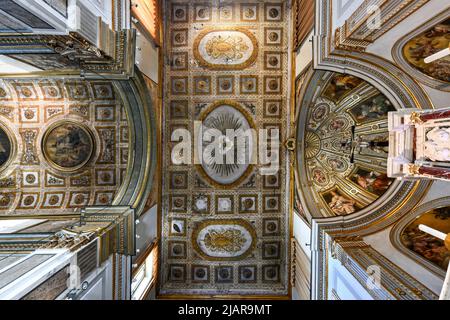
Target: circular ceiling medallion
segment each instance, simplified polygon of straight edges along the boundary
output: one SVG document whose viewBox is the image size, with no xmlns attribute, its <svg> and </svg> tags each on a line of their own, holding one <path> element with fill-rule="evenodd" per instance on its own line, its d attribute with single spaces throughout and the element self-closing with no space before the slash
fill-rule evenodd
<svg viewBox="0 0 450 320">
<path fill-rule="evenodd" d="M 6 169 L 13 158 L 15 151 L 15 147 L 16 147 L 14 139 L 12 135 L 7 128 L 1 125 L 0 126 L 0 170 Z"/>
<path fill-rule="evenodd" d="M 256 37 L 249 30 L 242 28 L 210 28 L 202 31 L 195 40 L 194 45 L 194 56 L 201 66 L 214 70 L 241 70 L 246 68 L 253 64 L 256 60 L 258 55 L 258 45 Z"/>
<path fill-rule="evenodd" d="M 203 147 L 197 149 L 197 156 L 201 163 L 198 168 L 201 173 L 209 182 L 217 187 L 226 188 L 230 188 L 242 182 L 252 172 L 253 148 L 255 143 L 254 138 L 249 129 L 253 129 L 254 125 L 251 118 L 243 108 L 238 104 L 232 101 L 223 100 L 215 103 L 201 115 L 202 127 L 203 134 L 198 136 L 198 145 Z M 221 154 L 216 156 L 216 150 L 220 150 Z M 234 136 L 229 134 L 234 131 Z"/>
<path fill-rule="evenodd" d="M 45 159 L 55 168 L 62 171 L 76 171 L 88 163 L 94 151 L 94 141 L 88 128 L 81 124 L 70 121 L 62 121 L 55 124 L 48 128 L 44 136 L 42 143 L 42 148 Z"/>
</svg>

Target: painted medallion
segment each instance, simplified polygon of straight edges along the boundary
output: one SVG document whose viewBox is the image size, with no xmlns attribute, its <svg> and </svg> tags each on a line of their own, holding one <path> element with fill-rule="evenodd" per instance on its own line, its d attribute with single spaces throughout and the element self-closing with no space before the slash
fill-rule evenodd
<svg viewBox="0 0 450 320">
<path fill-rule="evenodd" d="M 246 29 L 239 28 L 231 29 L 220 29 L 214 28 L 202 31 L 197 37 L 194 43 L 194 56 L 201 66 L 215 70 L 241 70 L 247 68 L 255 62 L 258 54 L 258 46 L 256 38 L 251 32 Z"/>
<path fill-rule="evenodd" d="M 44 136 L 42 148 L 45 157 L 51 165 L 62 171 L 74 171 L 84 166 L 91 158 L 94 148 L 94 143 L 92 137 L 87 128 L 77 123 L 65 121 L 57 124 L 47 130 Z"/>
<path fill-rule="evenodd" d="M 253 250 L 255 243 L 255 230 L 249 223 L 244 220 L 239 220 L 207 220 L 201 223 L 196 229 L 193 234 L 193 246 L 198 253 L 204 258 L 208 260 L 240 260 L 244 258 Z"/>
</svg>

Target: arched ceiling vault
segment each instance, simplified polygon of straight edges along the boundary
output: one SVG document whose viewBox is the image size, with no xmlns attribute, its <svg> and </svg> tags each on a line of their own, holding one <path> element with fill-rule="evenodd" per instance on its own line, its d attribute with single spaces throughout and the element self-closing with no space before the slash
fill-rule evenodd
<svg viewBox="0 0 450 320">
<path fill-rule="evenodd" d="M 313 45 L 313 66 L 316 72 L 309 74 L 304 83 L 308 84 L 301 91 L 297 100 L 298 116 L 296 125 L 298 142 L 297 157 L 298 176 L 301 180 L 305 173 L 304 166 L 304 149 L 302 143 L 311 102 L 313 98 L 312 94 L 315 90 L 314 84 L 318 83 L 325 72 L 337 72 L 355 76 L 369 83 L 374 87 L 390 101 L 395 109 L 413 108 L 426 109 L 433 108 L 432 102 L 414 78 L 404 72 L 389 61 L 368 53 L 345 50 L 335 47 L 334 30 L 332 30 L 332 13 L 330 1 L 316 1 L 316 20 Z M 371 204 L 364 208 L 344 216 L 326 217 L 311 219 L 314 215 L 309 212 L 310 208 L 305 208 L 306 213 L 312 221 L 312 235 L 311 250 L 318 253 L 312 256 L 312 272 L 315 276 L 312 280 L 312 299 L 321 299 L 326 296 L 326 273 L 324 269 L 326 259 L 328 239 L 338 237 L 363 236 L 383 229 L 397 221 L 417 205 L 429 187 L 429 182 L 416 182 L 410 181 L 402 182 L 394 181 L 385 194 Z M 304 187 L 300 185 L 299 192 L 301 203 L 306 203 L 304 195 Z M 315 217 L 320 216 L 315 209 Z"/>
<path fill-rule="evenodd" d="M 91 206 L 103 207 L 114 205 L 134 207 L 137 214 L 141 213 L 150 189 L 156 163 L 155 141 L 156 135 L 152 104 L 143 79 L 136 70 L 137 77 L 120 81 L 54 77 L 50 79 L 34 78 L 8 79 L 0 81 L 0 189 L 0 216 L 19 215 L 26 216 L 47 215 L 52 216 L 75 213 L 83 208 Z"/>
<path fill-rule="evenodd" d="M 388 61 L 368 53 L 342 50 L 335 48 L 330 27 L 331 15 L 331 9 L 328 2 L 320 2 L 316 7 L 316 15 L 315 40 L 313 46 L 314 53 L 313 66 L 315 71 L 306 76 L 303 87 L 300 91 L 297 100 L 297 122 L 296 120 L 298 146 L 297 151 L 297 167 L 302 168 L 304 149 L 302 143 L 304 139 L 301 128 L 305 128 L 310 105 L 313 100 L 313 95 L 316 91 L 315 85 L 320 82 L 326 72 L 337 72 L 355 76 L 369 83 L 389 100 L 395 109 L 412 108 L 428 109 L 433 107 L 429 98 L 415 80 Z M 406 182 L 400 183 L 394 182 L 391 186 L 389 192 L 365 208 L 345 216 L 322 218 L 314 222 L 319 225 L 320 232 L 332 232 L 339 233 L 345 231 L 349 236 L 354 232 L 372 232 L 376 229 L 384 228 L 394 222 L 408 211 L 421 197 L 428 186 L 428 182 Z M 306 208 L 309 218 L 322 216 L 317 211 L 313 214 Z M 304 192 L 299 192 L 301 202 L 305 204 Z M 298 170 L 297 176 L 301 178 L 306 173 Z M 405 199 L 411 198 L 414 193 L 412 200 L 406 203 Z M 387 194 L 393 195 L 388 197 Z"/>
<path fill-rule="evenodd" d="M 387 112 L 396 110 L 389 99 L 368 83 L 354 76 L 337 73 L 320 72 L 320 77 L 313 83 L 309 82 L 309 90 L 313 91 L 313 99 L 307 103 L 306 119 L 301 119 L 302 124 L 299 128 L 299 142 L 302 152 L 299 164 L 301 187 L 305 188 L 304 198 L 313 217 L 341 216 L 351 214 L 368 207 L 384 194 L 390 186 L 395 186 L 393 179 L 388 179 L 386 173 L 388 145 Z"/>
</svg>

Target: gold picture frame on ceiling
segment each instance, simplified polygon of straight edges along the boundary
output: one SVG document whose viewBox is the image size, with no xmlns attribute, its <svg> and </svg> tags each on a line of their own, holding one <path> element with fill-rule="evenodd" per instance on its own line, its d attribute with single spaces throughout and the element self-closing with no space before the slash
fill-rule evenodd
<svg viewBox="0 0 450 320">
<path fill-rule="evenodd" d="M 41 141 L 41 148 L 44 158 L 49 165 L 58 171 L 66 172 L 68 173 L 77 171 L 87 165 L 91 160 L 96 148 L 94 136 L 90 129 L 85 124 L 70 120 L 62 120 L 54 123 L 46 129 Z M 82 140 L 78 149 L 72 149 L 83 159 L 72 160 L 74 159 L 67 160 L 68 158 L 73 157 L 75 153 L 70 154 L 70 146 L 74 143 L 61 140 L 63 139 L 74 138 L 67 136 L 74 133 L 77 134 Z M 71 127 L 77 130 L 74 132 L 66 132 L 65 136 L 58 135 L 57 129 L 63 128 L 64 126 L 66 131 L 72 130 Z M 56 144 L 65 144 L 63 143 L 69 144 L 67 146 L 57 147 Z M 52 141 L 55 145 L 54 147 L 49 145 Z M 64 163 L 68 165 L 61 165 Z"/>
<path fill-rule="evenodd" d="M 257 59 L 259 52 L 259 47 L 257 39 L 254 34 L 245 28 L 239 27 L 211 27 L 203 30 L 198 34 L 194 41 L 193 45 L 193 49 L 194 57 L 198 62 L 200 66 L 212 70 L 243 70 L 251 66 Z M 219 32 L 221 31 L 233 31 L 242 33 L 249 38 L 252 43 L 253 47 L 252 53 L 248 59 L 243 62 L 239 64 L 234 65 L 226 64 L 213 64 L 205 60 L 201 54 L 199 50 L 200 44 L 204 37 L 213 32 Z"/>
<path fill-rule="evenodd" d="M 0 174 L 4 172 L 10 165 L 16 157 L 18 148 L 17 145 L 17 141 L 14 134 L 12 132 L 6 124 L 0 121 L 0 143 L 4 138 L 8 139 L 9 145 L 9 151 L 5 150 L 4 146 L 3 146 L 1 142 L 1 147 L 0 154 L 1 155 L 6 152 L 8 153 L 6 160 L 5 159 L 3 163 L 0 162 Z"/>
<path fill-rule="evenodd" d="M 389 184 L 387 189 L 385 190 L 383 194 L 379 195 L 373 192 L 368 189 L 365 189 L 354 181 L 352 179 L 358 172 L 362 170 L 368 172 L 372 171 L 377 173 L 381 175 L 382 174 L 386 174 L 380 171 L 382 170 L 372 168 L 369 166 L 358 164 L 356 164 L 350 173 L 345 177 L 345 181 L 350 185 L 357 188 L 360 193 L 367 195 L 373 198 L 373 201 L 375 201 L 379 198 L 386 192 L 388 191 L 390 184 Z"/>
</svg>

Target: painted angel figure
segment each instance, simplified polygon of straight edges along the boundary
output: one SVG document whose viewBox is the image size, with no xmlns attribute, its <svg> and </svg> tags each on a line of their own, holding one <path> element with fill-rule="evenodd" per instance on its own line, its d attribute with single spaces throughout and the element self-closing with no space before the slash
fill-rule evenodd
<svg viewBox="0 0 450 320">
<path fill-rule="evenodd" d="M 331 201 L 329 204 L 330 208 L 332 212 L 338 215 L 342 215 L 349 214 L 355 212 L 355 206 L 356 202 L 341 195 L 334 191 L 331 192 L 332 197 Z"/>
</svg>

